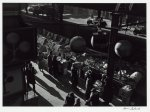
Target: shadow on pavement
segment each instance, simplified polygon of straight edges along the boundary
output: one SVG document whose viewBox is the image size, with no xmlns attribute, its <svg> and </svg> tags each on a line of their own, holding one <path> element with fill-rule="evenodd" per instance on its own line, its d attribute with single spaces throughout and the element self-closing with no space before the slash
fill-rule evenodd
<svg viewBox="0 0 150 112">
<path fill-rule="evenodd" d="M 35 78 L 37 82 L 38 81 L 44 88 L 46 88 L 47 91 L 52 95 L 59 98 L 60 100 L 64 100 L 64 98 L 60 95 L 61 94 L 57 91 L 52 87 L 51 87 L 44 82 L 44 81 L 37 77 Z"/>
<path fill-rule="evenodd" d="M 39 95 L 38 96 L 28 100 L 23 103 L 23 106 L 54 106 L 42 97 Z"/>
<path fill-rule="evenodd" d="M 45 74 L 43 73 L 44 76 L 52 82 L 60 89 L 67 93 L 71 92 L 70 91 L 70 87 L 69 82 L 67 85 L 67 81 L 63 78 L 63 81 L 61 78 L 63 77 L 57 78 L 59 80 L 54 79 L 51 75 L 47 74 Z"/>
<path fill-rule="evenodd" d="M 71 92 L 72 91 L 78 96 L 83 99 L 84 99 L 85 96 L 84 93 L 83 93 L 79 90 L 78 89 L 74 89 L 72 88 L 70 83 L 69 82 L 69 78 L 62 76 L 58 77 L 57 80 L 53 78 L 50 74 L 45 74 L 43 71 L 43 75 L 48 79 L 55 84 L 56 84 L 57 87 L 67 93 Z"/>
</svg>

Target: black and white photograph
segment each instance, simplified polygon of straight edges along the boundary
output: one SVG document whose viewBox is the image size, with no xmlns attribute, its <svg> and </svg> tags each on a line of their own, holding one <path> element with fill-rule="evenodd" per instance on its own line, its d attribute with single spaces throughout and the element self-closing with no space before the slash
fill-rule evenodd
<svg viewBox="0 0 150 112">
<path fill-rule="evenodd" d="M 119 107 L 136 110 L 140 109 L 140 107 L 147 107 L 147 81 L 148 83 L 147 76 L 147 3 L 90 3 L 57 3 L 49 1 L 44 2 L 26 2 L 21 3 L 13 2 L 2 2 L 2 49 L 2 107 L 85 107 Z"/>
</svg>

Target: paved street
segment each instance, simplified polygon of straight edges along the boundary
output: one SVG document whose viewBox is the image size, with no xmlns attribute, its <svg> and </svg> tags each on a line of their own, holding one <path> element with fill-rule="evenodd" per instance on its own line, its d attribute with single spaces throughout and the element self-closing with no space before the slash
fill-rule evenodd
<svg viewBox="0 0 150 112">
<path fill-rule="evenodd" d="M 70 85 L 69 80 L 66 76 L 60 76 L 60 77 L 56 79 L 45 70 L 44 71 L 43 73 L 39 70 L 38 65 L 36 63 L 32 62 L 32 64 L 36 70 L 37 71 L 36 78 L 36 86 L 35 86 L 37 94 L 34 98 L 34 94 L 33 91 L 30 91 L 27 98 L 31 100 L 27 100 L 26 105 L 29 106 L 63 106 L 66 95 L 71 91 L 75 91 L 74 92 L 76 96 L 76 97 L 80 97 L 81 101 L 81 105 L 84 105 L 84 102 L 82 98 L 84 98 L 84 90 L 80 88 L 79 91 L 76 91 L 72 90 Z M 32 85 L 30 85 L 31 87 L 32 89 Z M 29 101 L 30 103 L 30 104 L 28 103 Z"/>
</svg>

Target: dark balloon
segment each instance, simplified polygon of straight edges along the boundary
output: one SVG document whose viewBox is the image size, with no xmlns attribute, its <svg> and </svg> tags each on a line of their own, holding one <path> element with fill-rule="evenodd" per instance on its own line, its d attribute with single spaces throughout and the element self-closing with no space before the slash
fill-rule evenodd
<svg viewBox="0 0 150 112">
<path fill-rule="evenodd" d="M 80 36 L 77 36 L 73 37 L 70 41 L 70 47 L 73 52 L 80 53 L 84 52 L 86 48 L 86 42 L 84 38 Z"/>
<path fill-rule="evenodd" d="M 127 57 L 131 55 L 132 47 L 131 43 L 129 41 L 125 40 L 120 40 L 122 41 L 117 42 L 115 46 L 115 50 L 114 48 L 116 55 L 118 55 L 120 57 Z"/>
</svg>

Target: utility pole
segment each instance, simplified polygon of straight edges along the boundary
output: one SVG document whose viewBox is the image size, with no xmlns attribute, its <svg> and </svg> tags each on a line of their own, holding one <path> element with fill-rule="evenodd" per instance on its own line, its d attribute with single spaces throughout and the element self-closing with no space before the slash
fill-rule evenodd
<svg viewBox="0 0 150 112">
<path fill-rule="evenodd" d="M 111 33 L 109 39 L 108 55 L 108 61 L 107 76 L 107 80 L 106 80 L 107 82 L 105 88 L 104 86 L 104 91 L 103 98 L 106 103 L 109 104 L 109 102 L 111 102 L 113 95 L 113 85 L 114 69 L 114 60 L 115 54 L 114 49 L 115 43 L 115 39 L 118 33 L 118 28 L 119 18 L 119 14 L 117 13 L 112 13 L 112 20 L 111 29 Z"/>
</svg>

